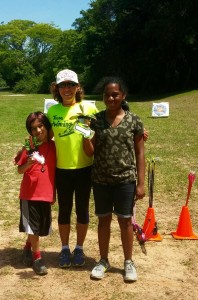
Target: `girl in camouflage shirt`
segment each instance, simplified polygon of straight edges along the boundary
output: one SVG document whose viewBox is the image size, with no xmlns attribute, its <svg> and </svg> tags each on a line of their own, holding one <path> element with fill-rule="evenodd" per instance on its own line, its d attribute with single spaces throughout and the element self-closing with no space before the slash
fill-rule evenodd
<svg viewBox="0 0 198 300">
<path fill-rule="evenodd" d="M 104 277 L 105 273 L 110 267 L 108 259 L 108 255 L 112 214 L 114 213 L 117 217 L 121 233 L 121 238 L 124 255 L 124 280 L 129 281 L 137 281 L 137 274 L 135 266 L 132 260 L 133 234 L 133 229 L 131 219 L 133 212 L 134 200 L 141 199 L 145 196 L 144 184 L 145 172 L 144 141 L 144 130 L 143 123 L 137 115 L 129 111 L 129 109 L 125 99 L 127 92 L 125 85 L 119 78 L 106 78 L 103 84 L 103 99 L 107 109 L 96 114 L 96 120 L 91 124 L 92 128 L 95 132 L 95 136 L 90 142 L 90 147 L 94 152 L 94 162 L 92 172 L 93 189 L 95 205 L 95 212 L 98 217 L 99 222 L 98 227 L 98 238 L 100 254 L 100 260 L 93 269 L 91 273 L 92 278 L 100 279 Z"/>
</svg>

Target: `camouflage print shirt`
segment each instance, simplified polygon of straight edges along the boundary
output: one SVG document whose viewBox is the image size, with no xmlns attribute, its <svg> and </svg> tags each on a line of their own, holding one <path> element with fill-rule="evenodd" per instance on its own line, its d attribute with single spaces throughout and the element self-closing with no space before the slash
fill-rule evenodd
<svg viewBox="0 0 198 300">
<path fill-rule="evenodd" d="M 125 110 L 125 116 L 118 125 L 114 129 L 105 119 L 105 111 L 101 111 L 95 115 L 96 119 L 92 127 L 95 131 L 96 142 L 95 145 L 94 162 L 92 172 L 92 180 L 97 183 L 104 184 L 116 184 L 124 182 L 128 182 L 136 180 L 136 168 L 134 148 L 134 135 L 143 135 L 143 124 L 139 117 L 133 113 Z"/>
</svg>

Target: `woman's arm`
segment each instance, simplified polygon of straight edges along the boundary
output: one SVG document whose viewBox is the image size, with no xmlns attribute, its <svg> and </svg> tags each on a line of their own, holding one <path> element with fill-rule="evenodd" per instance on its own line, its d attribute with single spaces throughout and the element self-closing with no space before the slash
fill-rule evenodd
<svg viewBox="0 0 198 300">
<path fill-rule="evenodd" d="M 86 155 L 91 157 L 92 155 L 93 157 L 94 151 L 95 139 L 95 135 L 92 139 L 84 138 L 83 139 L 83 147 L 84 151 L 86 154 Z"/>
</svg>

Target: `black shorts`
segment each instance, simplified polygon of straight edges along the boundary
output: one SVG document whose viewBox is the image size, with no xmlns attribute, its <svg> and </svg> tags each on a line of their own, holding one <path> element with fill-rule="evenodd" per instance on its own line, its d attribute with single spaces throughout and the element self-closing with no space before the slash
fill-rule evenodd
<svg viewBox="0 0 198 300">
<path fill-rule="evenodd" d="M 114 185 L 102 185 L 97 183 L 93 183 L 93 190 L 95 205 L 95 214 L 100 217 L 108 215 L 114 212 L 117 216 L 125 218 L 129 218 L 133 215 L 133 211 L 134 201 L 136 186 L 136 182 L 129 182 L 125 183 L 122 183 Z"/>
<path fill-rule="evenodd" d="M 21 232 L 25 232 L 28 234 L 30 234 L 42 236 L 48 236 L 51 231 L 51 224 L 52 220 L 51 213 L 51 204 L 48 202 L 40 201 L 24 200 L 20 200 L 20 216 L 19 231 Z"/>
</svg>

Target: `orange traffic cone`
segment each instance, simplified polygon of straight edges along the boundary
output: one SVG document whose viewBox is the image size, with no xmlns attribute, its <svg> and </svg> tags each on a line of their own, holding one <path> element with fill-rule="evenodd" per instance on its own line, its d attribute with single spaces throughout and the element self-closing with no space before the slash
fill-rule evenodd
<svg viewBox="0 0 198 300">
<path fill-rule="evenodd" d="M 181 212 L 179 219 L 177 230 L 176 232 L 171 232 L 172 236 L 176 239 L 191 239 L 193 240 L 198 239 L 198 236 L 193 233 L 191 220 L 190 218 L 190 214 L 187 206 L 183 206 Z"/>
<path fill-rule="evenodd" d="M 149 207 L 147 211 L 147 212 L 144 224 L 142 229 L 145 235 L 145 240 L 156 241 L 161 241 L 162 239 L 161 235 L 158 232 L 157 223 L 155 219 L 155 215 L 154 208 L 150 207 Z"/>
</svg>

